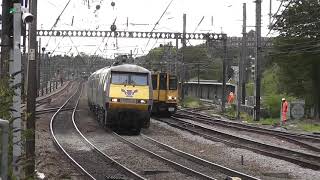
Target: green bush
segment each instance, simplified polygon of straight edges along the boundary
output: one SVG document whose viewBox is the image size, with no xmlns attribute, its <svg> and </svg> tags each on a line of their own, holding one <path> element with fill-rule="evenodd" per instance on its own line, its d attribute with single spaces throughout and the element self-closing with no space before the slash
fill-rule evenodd
<svg viewBox="0 0 320 180">
<path fill-rule="evenodd" d="M 280 116 L 281 104 L 281 100 L 284 96 L 288 102 L 290 102 L 296 98 L 287 95 L 275 94 L 270 94 L 268 95 L 263 97 L 263 102 L 262 100 L 263 107 L 267 109 L 268 112 L 270 117 L 273 118 L 279 118 Z"/>
<path fill-rule="evenodd" d="M 254 94 L 254 83 L 250 82 L 246 84 L 246 90 L 247 96 L 253 96 Z"/>
<path fill-rule="evenodd" d="M 192 108 L 200 107 L 202 104 L 199 98 L 195 97 L 188 96 L 186 97 L 185 97 L 183 101 L 182 100 L 181 104 L 183 107 Z"/>
<path fill-rule="evenodd" d="M 267 110 L 269 114 L 269 116 L 273 118 L 280 117 L 281 103 L 282 95 L 276 94 L 272 94 L 265 96 L 263 99 L 263 105 Z"/>
</svg>

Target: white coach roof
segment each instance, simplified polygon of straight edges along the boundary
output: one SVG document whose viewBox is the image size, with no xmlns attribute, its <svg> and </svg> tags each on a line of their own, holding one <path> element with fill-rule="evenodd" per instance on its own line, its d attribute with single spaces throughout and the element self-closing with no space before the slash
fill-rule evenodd
<svg viewBox="0 0 320 180">
<path fill-rule="evenodd" d="M 115 66 L 110 67 L 111 71 L 120 71 L 131 72 L 146 73 L 150 73 L 150 71 L 149 70 L 137 65 L 129 64 L 125 64 L 121 65 Z"/>
</svg>

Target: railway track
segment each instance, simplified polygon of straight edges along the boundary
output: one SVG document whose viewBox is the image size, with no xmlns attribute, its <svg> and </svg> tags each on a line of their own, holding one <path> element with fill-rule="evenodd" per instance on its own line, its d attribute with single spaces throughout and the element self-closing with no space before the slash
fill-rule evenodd
<svg viewBox="0 0 320 180">
<path fill-rule="evenodd" d="M 36 106 L 37 108 L 42 105 L 48 103 L 48 101 L 51 101 L 51 97 L 52 98 L 59 95 L 62 92 L 71 86 L 72 82 L 68 82 L 70 81 L 66 82 L 69 84 L 66 85 L 62 87 L 64 88 L 61 88 L 56 91 L 52 92 L 49 94 L 42 96 L 36 98 Z M 25 109 L 26 104 L 22 104 L 21 107 L 23 109 Z M 37 110 L 40 111 L 42 110 Z"/>
<path fill-rule="evenodd" d="M 48 108 L 46 109 L 36 110 L 36 115 L 44 114 L 48 113 L 52 113 L 55 112 L 61 108 Z M 64 108 L 59 111 L 69 111 L 74 109 L 72 108 Z"/>
<path fill-rule="evenodd" d="M 320 149 L 319 147 L 315 145 L 317 141 L 316 142 L 317 138 L 307 138 L 311 140 L 312 141 L 308 143 L 296 137 L 293 137 L 285 135 L 278 131 L 267 131 L 261 128 L 262 129 L 250 128 L 253 126 L 238 126 L 238 124 L 230 123 L 225 123 L 224 121 L 220 121 L 215 118 L 210 118 L 191 113 L 178 113 L 173 116 L 174 117 L 188 119 L 206 124 L 216 127 L 218 126 L 223 128 L 232 129 L 236 131 L 245 132 L 243 133 L 259 134 L 270 137 L 279 139 L 280 140 L 284 140 L 288 142 L 292 143 L 304 148 L 312 153 L 320 153 Z"/>
<path fill-rule="evenodd" d="M 190 175 L 194 176 L 198 179 L 225 179 L 228 177 L 238 177 L 242 179 L 258 179 L 258 178 L 239 172 L 217 164 L 208 161 L 192 155 L 176 149 L 172 147 L 155 140 L 145 135 L 137 136 L 122 136 L 115 134 L 121 141 L 128 144 L 134 148 L 138 151 L 144 152 L 157 159 L 171 165 L 174 168 L 180 171 Z"/>
<path fill-rule="evenodd" d="M 85 118 L 77 121 L 78 126 L 88 141 L 96 146 L 101 152 L 106 154 L 111 158 L 115 159 L 122 164 L 143 177 L 147 179 L 224 179 L 228 176 L 233 176 L 240 177 L 243 179 L 258 179 L 258 178 L 227 168 L 188 154 L 156 141 L 144 135 L 138 136 L 124 135 L 130 132 L 122 132 L 122 136 L 108 130 L 106 131 L 100 127 L 96 121 L 90 118 Z M 83 100 L 78 112 L 77 110 L 77 116 L 82 116 L 88 110 L 86 104 Z M 85 128 L 89 126 L 92 128 Z"/>
<path fill-rule="evenodd" d="M 221 142 L 229 145 L 246 149 L 265 155 L 276 158 L 281 159 L 300 165 L 300 166 L 316 170 L 320 170 L 320 156 L 312 154 L 295 151 L 288 149 L 282 148 L 251 140 L 239 137 L 225 133 L 200 125 L 178 118 L 171 117 L 173 118 L 160 119 L 158 118 L 155 119 L 164 122 L 174 127 L 191 132 L 191 133 L 199 135 L 210 140 Z"/>
<path fill-rule="evenodd" d="M 50 123 L 50 129 L 52 137 L 54 142 L 63 154 L 67 156 L 70 161 L 82 172 L 87 179 L 145 179 L 118 163 L 100 151 L 83 136 L 77 127 L 75 121 L 75 113 L 81 96 L 82 90 L 82 84 L 78 89 L 59 109 L 53 116 Z M 72 113 L 68 111 L 60 111 L 64 108 L 70 108 L 70 106 L 74 108 Z"/>
<path fill-rule="evenodd" d="M 188 116 L 194 119 L 195 118 L 201 120 L 206 120 L 206 121 L 211 123 L 212 124 L 219 125 L 236 129 L 249 131 L 264 134 L 276 136 L 280 138 L 283 138 L 290 141 L 300 143 L 300 145 L 313 149 L 319 152 L 320 148 L 317 147 L 313 148 L 311 144 L 308 145 L 308 143 L 302 144 L 300 142 L 305 143 L 301 141 L 307 141 L 311 143 L 319 143 L 320 145 L 320 136 L 309 134 L 305 134 L 293 133 L 282 131 L 264 128 L 250 125 L 237 122 L 235 122 L 223 120 L 218 116 L 211 116 L 202 114 L 188 110 L 189 111 L 181 109 L 178 113 L 177 111 L 177 115 L 181 115 L 186 117 Z"/>
</svg>

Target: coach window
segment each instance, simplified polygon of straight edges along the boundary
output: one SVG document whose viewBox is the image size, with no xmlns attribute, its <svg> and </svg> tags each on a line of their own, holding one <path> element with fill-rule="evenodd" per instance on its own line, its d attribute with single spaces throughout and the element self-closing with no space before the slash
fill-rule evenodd
<svg viewBox="0 0 320 180">
<path fill-rule="evenodd" d="M 159 89 L 162 90 L 167 90 L 167 75 L 165 73 L 161 73 L 160 76 Z"/>
<path fill-rule="evenodd" d="M 157 89 L 158 88 L 157 85 L 158 87 L 157 82 L 157 74 L 153 74 L 155 75 L 152 75 L 152 81 L 153 89 Z"/>
<path fill-rule="evenodd" d="M 112 72 L 111 83 L 114 84 L 128 84 L 129 80 L 129 75 L 126 73 L 118 73 Z"/>
<path fill-rule="evenodd" d="M 177 77 L 175 76 L 170 76 L 169 81 L 169 90 L 176 90 L 177 88 Z"/>
<path fill-rule="evenodd" d="M 131 74 L 130 77 L 130 84 L 133 85 L 138 85 L 142 86 L 144 85 L 148 85 L 148 75 L 146 74 Z"/>
</svg>

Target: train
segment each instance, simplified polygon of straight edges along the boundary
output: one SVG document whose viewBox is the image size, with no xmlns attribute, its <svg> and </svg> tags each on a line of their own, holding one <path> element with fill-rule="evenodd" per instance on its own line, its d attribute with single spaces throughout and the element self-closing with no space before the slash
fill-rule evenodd
<svg viewBox="0 0 320 180">
<path fill-rule="evenodd" d="M 153 72 L 152 75 L 153 97 L 153 103 L 152 114 L 156 115 L 169 116 L 173 114 L 177 111 L 177 106 L 179 98 L 178 95 L 178 81 L 177 76 L 167 72 Z"/>
<path fill-rule="evenodd" d="M 89 76 L 87 86 L 88 105 L 90 110 L 94 112 L 99 123 L 104 126 L 114 129 L 128 129 L 133 131 L 136 133 L 140 133 L 141 128 L 148 128 L 150 125 L 150 118 L 153 101 L 153 93 L 151 75 L 150 71 L 138 65 L 125 64 L 115 66 L 107 67 L 98 70 Z"/>
</svg>

